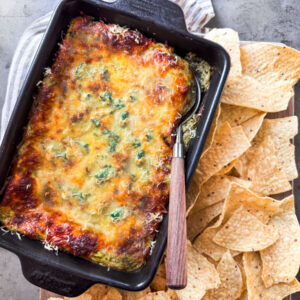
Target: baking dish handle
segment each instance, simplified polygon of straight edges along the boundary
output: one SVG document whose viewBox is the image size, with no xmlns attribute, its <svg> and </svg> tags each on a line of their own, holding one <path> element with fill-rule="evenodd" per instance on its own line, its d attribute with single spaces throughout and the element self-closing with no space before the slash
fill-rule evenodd
<svg viewBox="0 0 300 300">
<path fill-rule="evenodd" d="M 171 30 L 173 29 L 177 31 L 187 32 L 184 15 L 182 10 L 179 5 L 168 0 L 118 0 L 112 3 L 112 5 L 117 8 L 143 20 L 147 20 L 151 22 L 155 21 L 155 22 Z"/>
<path fill-rule="evenodd" d="M 88 288 L 94 284 L 94 282 L 73 275 L 72 272 L 68 272 L 62 271 L 58 268 L 53 267 L 53 265 L 47 264 L 47 260 L 43 263 L 19 255 L 20 260 L 23 274 L 26 279 L 33 284 L 42 288 L 61 295 L 69 297 L 75 297 L 85 292 Z"/>
</svg>

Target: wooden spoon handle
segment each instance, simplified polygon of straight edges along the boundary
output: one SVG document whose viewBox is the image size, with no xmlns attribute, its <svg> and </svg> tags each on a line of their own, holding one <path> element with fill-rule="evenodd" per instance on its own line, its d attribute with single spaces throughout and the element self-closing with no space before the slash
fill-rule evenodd
<svg viewBox="0 0 300 300">
<path fill-rule="evenodd" d="M 180 157 L 172 157 L 171 181 L 170 188 L 169 206 L 168 229 L 167 257 L 166 264 L 166 282 L 168 287 L 172 289 L 182 289 L 186 286 L 187 282 L 186 255 L 186 215 L 185 179 L 184 168 L 184 159 Z"/>
</svg>

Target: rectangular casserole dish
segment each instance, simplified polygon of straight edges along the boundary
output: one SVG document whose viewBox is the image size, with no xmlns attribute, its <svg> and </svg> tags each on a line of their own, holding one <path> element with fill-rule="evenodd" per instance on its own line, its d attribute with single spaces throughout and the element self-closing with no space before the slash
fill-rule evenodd
<svg viewBox="0 0 300 300">
<path fill-rule="evenodd" d="M 148 37 L 152 37 L 159 42 L 165 42 L 174 47 L 176 53 L 183 56 L 188 52 L 193 52 L 208 62 L 213 68 L 210 86 L 203 99 L 203 113 L 197 125 L 197 135 L 190 145 L 186 155 L 186 181 L 188 187 L 197 164 L 229 71 L 230 61 L 226 51 L 219 46 L 187 32 L 182 11 L 177 5 L 166 0 L 162 1 L 158 0 L 149 2 L 144 0 L 119 0 L 110 4 L 105 2 L 93 0 L 65 0 L 59 5 L 54 14 L 21 91 L 1 146 L 0 153 L 0 183 L 4 190 L 7 176 L 24 128 L 28 121 L 28 114 L 32 104 L 33 96 L 36 91 L 36 84 L 43 76 L 44 69 L 51 65 L 59 43 L 71 20 L 82 12 L 87 15 L 100 19 L 106 22 L 137 29 Z M 15 235 L 0 233 L 0 246 L 13 252 L 19 256 L 22 266 L 23 274 L 31 283 L 65 296 L 77 296 L 95 283 L 101 283 L 124 289 L 135 291 L 146 288 L 152 281 L 163 255 L 165 249 L 167 237 L 167 214 L 159 228 L 156 238 L 156 245 L 153 250 L 152 255 L 148 257 L 145 265 L 137 271 L 128 273 L 123 271 L 111 270 L 83 259 L 61 252 L 57 255 L 44 249 L 43 244 L 23 236 L 21 240 Z"/>
</svg>

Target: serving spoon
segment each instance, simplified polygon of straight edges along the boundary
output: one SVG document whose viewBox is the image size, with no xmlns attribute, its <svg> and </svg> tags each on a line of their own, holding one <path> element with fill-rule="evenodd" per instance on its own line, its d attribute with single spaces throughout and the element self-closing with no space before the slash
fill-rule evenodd
<svg viewBox="0 0 300 300">
<path fill-rule="evenodd" d="M 173 148 L 173 154 L 171 168 L 171 178 L 169 203 L 168 226 L 167 259 L 166 257 L 166 282 L 168 287 L 172 289 L 183 289 L 187 283 L 187 268 L 186 263 L 187 251 L 186 242 L 187 238 L 186 219 L 186 196 L 184 158 L 184 149 L 183 142 L 182 125 L 194 116 L 199 111 L 201 100 L 201 92 L 200 83 L 194 74 L 194 79 L 196 83 L 196 99 L 194 104 L 190 110 L 183 117 L 177 129 L 176 137 L 176 141 Z"/>
</svg>

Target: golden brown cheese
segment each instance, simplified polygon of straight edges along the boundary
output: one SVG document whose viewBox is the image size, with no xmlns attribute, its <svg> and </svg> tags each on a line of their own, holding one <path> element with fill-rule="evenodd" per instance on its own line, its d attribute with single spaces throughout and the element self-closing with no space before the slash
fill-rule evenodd
<svg viewBox="0 0 300 300">
<path fill-rule="evenodd" d="M 7 228 L 18 231 L 32 238 L 42 240 L 48 248 L 62 249 L 111 267 L 127 270 L 137 269 L 144 263 L 159 224 L 166 209 L 169 192 L 169 176 L 174 132 L 182 114 L 191 106 L 191 86 L 193 78 L 187 62 L 175 55 L 170 47 L 146 38 L 138 32 L 115 25 L 96 22 L 85 16 L 73 20 L 58 52 L 53 67 L 47 70 L 31 113 L 29 124 L 19 149 L 13 173 L 0 206 L 0 219 Z"/>
</svg>

